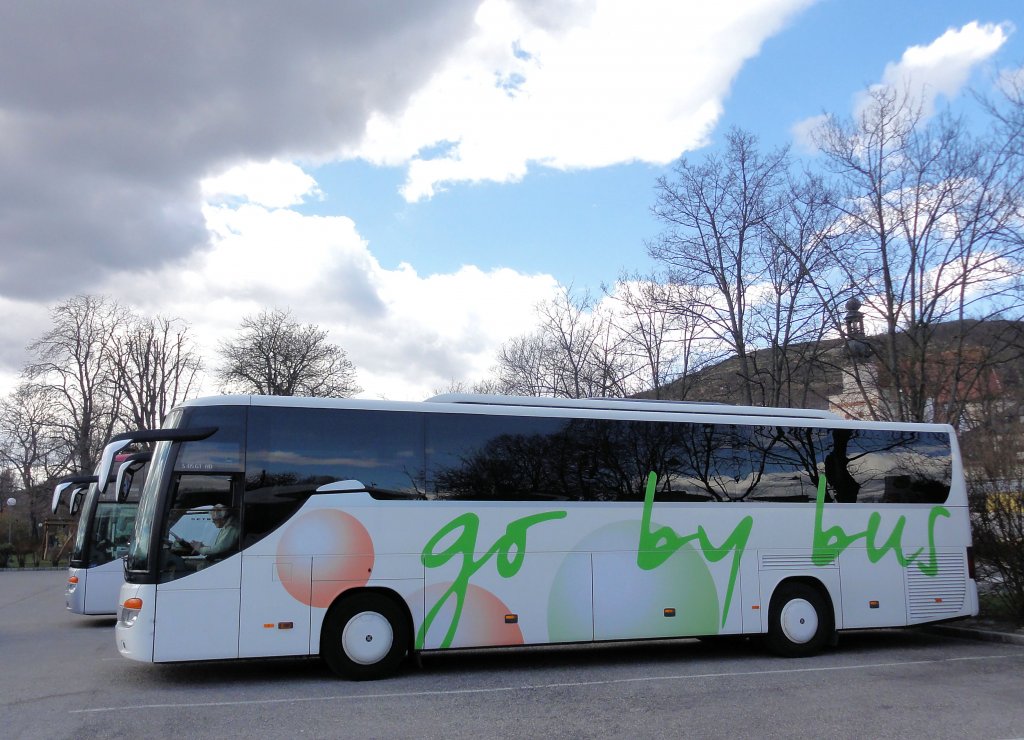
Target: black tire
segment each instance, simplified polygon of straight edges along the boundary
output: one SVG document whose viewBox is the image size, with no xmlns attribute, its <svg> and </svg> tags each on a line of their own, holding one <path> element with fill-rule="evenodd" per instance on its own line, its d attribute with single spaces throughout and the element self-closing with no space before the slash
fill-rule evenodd
<svg viewBox="0 0 1024 740">
<path fill-rule="evenodd" d="M 343 597 L 330 608 L 323 623 L 320 647 L 321 656 L 336 675 L 353 680 L 369 680 L 387 677 L 395 672 L 408 651 L 410 639 L 409 619 L 402 609 L 393 599 L 381 594 L 362 593 L 348 597 Z"/>
<path fill-rule="evenodd" d="M 769 626 L 766 643 L 771 651 L 783 657 L 807 657 L 818 653 L 829 641 L 834 630 L 834 615 L 827 601 L 817 589 L 805 583 L 794 582 L 781 585 L 772 597 L 769 616 Z"/>
</svg>

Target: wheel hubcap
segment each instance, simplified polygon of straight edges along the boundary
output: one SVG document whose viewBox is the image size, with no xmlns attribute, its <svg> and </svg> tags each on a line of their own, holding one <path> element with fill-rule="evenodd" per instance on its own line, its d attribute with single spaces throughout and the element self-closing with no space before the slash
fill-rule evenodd
<svg viewBox="0 0 1024 740">
<path fill-rule="evenodd" d="M 357 614 L 348 621 L 342 633 L 342 646 L 347 658 L 360 665 L 372 665 L 383 659 L 391 649 L 394 637 L 390 623 L 382 614 L 367 611 Z"/>
<path fill-rule="evenodd" d="M 819 621 L 817 611 L 811 603 L 803 599 L 795 599 L 786 603 L 781 612 L 780 622 L 783 633 L 791 642 L 801 644 L 809 642 L 817 634 Z"/>
</svg>

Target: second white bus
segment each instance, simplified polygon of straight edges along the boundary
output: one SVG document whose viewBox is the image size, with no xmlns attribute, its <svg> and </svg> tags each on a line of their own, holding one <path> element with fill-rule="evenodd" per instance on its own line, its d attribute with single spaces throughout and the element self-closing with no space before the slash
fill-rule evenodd
<svg viewBox="0 0 1024 740">
<path fill-rule="evenodd" d="M 149 453 L 138 453 L 117 458 L 117 476 L 101 495 L 96 484 L 97 476 L 73 476 L 62 480 L 55 488 L 52 509 L 55 514 L 65 491 L 69 491 L 68 508 L 72 514 L 78 513 L 79 517 L 71 553 L 65 592 L 65 607 L 73 613 L 92 616 L 114 615 L 118 612 L 120 588 L 124 581 L 124 558 L 128 552 Z"/>
</svg>

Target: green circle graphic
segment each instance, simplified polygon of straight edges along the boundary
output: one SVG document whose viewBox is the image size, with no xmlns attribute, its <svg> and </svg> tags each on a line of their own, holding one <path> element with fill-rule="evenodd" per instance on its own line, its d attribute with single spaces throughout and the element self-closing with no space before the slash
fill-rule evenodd
<svg viewBox="0 0 1024 740">
<path fill-rule="evenodd" d="M 718 634 L 720 611 L 718 593 L 706 559 L 692 543 L 685 544 L 653 570 L 642 570 L 637 563 L 640 520 L 611 523 L 585 536 L 564 559 L 554 579 L 548 603 L 548 631 L 551 642 L 569 642 L 594 639 L 620 639 Z M 675 616 L 666 616 L 666 609 L 675 609 Z M 652 523 L 651 528 L 656 531 L 660 525 Z M 595 611 L 591 623 L 591 603 Z"/>
</svg>

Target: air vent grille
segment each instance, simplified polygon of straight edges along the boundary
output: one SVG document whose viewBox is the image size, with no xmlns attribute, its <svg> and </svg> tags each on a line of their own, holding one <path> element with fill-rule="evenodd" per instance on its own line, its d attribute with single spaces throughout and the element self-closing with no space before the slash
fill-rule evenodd
<svg viewBox="0 0 1024 740">
<path fill-rule="evenodd" d="M 958 613 L 963 609 L 967 587 L 967 567 L 965 553 L 940 553 L 935 556 L 939 571 L 934 577 L 926 575 L 914 564 L 909 565 L 907 573 L 908 597 L 908 611 L 911 622 L 929 621 L 938 619 Z"/>
</svg>

